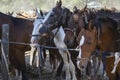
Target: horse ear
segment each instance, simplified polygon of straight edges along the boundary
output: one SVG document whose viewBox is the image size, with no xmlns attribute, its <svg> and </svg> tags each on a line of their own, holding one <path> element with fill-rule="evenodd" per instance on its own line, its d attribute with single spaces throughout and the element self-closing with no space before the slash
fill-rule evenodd
<svg viewBox="0 0 120 80">
<path fill-rule="evenodd" d="M 39 9 L 36 9 L 36 16 L 39 16 L 40 14 Z"/>
<path fill-rule="evenodd" d="M 43 12 L 40 8 L 40 12 L 41 16 L 43 16 Z"/>
<path fill-rule="evenodd" d="M 63 1 L 59 0 L 59 3 L 57 0 L 56 7 L 60 8 L 62 4 L 62 2 Z"/>
<path fill-rule="evenodd" d="M 42 10 L 36 9 L 36 16 L 39 17 L 43 16 L 43 14 Z"/>
<path fill-rule="evenodd" d="M 87 5 L 85 5 L 85 8 L 84 6 L 83 11 L 86 11 L 87 7 Z"/>
<path fill-rule="evenodd" d="M 73 11 L 73 13 L 76 13 L 78 10 L 76 6 L 74 6 Z"/>
<path fill-rule="evenodd" d="M 79 18 L 78 14 L 74 14 L 73 16 L 73 20 L 76 22 L 78 22 Z"/>
<path fill-rule="evenodd" d="M 89 23 L 88 28 L 89 30 L 93 30 L 94 28 L 94 24 L 92 20 L 90 20 Z"/>
</svg>

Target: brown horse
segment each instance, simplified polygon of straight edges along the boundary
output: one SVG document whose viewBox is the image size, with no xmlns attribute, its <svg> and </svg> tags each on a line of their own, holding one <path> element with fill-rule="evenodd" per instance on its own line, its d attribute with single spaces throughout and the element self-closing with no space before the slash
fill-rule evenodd
<svg viewBox="0 0 120 80">
<path fill-rule="evenodd" d="M 96 16 L 94 12 L 89 9 L 88 10 L 86 5 L 82 10 L 78 9 L 77 9 L 76 5 L 73 10 L 73 13 L 70 18 L 68 22 L 68 27 L 66 28 L 65 29 L 66 34 L 64 40 L 64 41 L 66 44 L 66 45 L 70 47 L 71 46 L 72 47 L 78 44 L 76 44 L 76 39 L 78 35 L 81 30 L 81 28 L 86 27 L 86 25 L 89 21 L 90 19 L 94 19 Z"/>
<path fill-rule="evenodd" d="M 80 12 L 79 8 L 78 10 L 77 7 L 74 7 L 72 15 L 71 15 L 69 20 L 68 21 L 68 27 L 64 29 L 65 31 L 65 36 L 64 40 L 65 44 L 71 48 L 76 47 L 77 43 L 76 45 L 76 39 L 80 31 L 81 27 L 85 26 L 84 25 L 83 19 L 82 17 L 82 22 L 80 16 L 81 16 L 79 12 Z M 80 21 L 80 25 L 79 23 Z"/>
<path fill-rule="evenodd" d="M 120 45 L 118 41 L 117 41 L 119 38 L 118 34 L 119 36 L 119 34 L 117 30 L 117 25 L 116 21 L 115 21 L 110 18 L 99 18 L 98 21 L 100 22 L 101 26 L 101 28 L 97 28 L 99 27 L 93 24 L 95 23 L 91 20 L 90 21 L 87 25 L 87 26 L 86 30 L 85 28 L 82 28 L 81 33 L 80 31 L 79 35 L 77 39 L 78 44 L 79 42 L 79 48 L 80 50 L 78 58 L 81 58 L 77 61 L 79 68 L 81 68 L 82 69 L 86 67 L 86 66 L 93 51 L 97 48 L 102 49 L 100 50 L 105 51 L 114 52 L 119 51 Z M 115 80 L 114 78 L 109 75 L 110 74 L 111 74 L 109 70 L 107 70 L 107 74 L 108 74 L 110 80 Z M 120 72 L 117 70 L 116 72 L 120 75 Z M 101 32 L 98 32 L 99 31 Z M 108 64 L 109 66 L 109 63 Z"/>
<path fill-rule="evenodd" d="M 29 43 L 30 42 L 30 38 L 29 35 L 31 34 L 33 27 L 33 21 L 31 21 L 26 19 L 16 18 L 11 16 L 5 15 L 7 14 L 0 13 L 0 33 L 3 31 L 2 30 L 2 24 L 9 24 L 9 40 L 15 42 Z M 25 51 L 29 50 L 30 48 L 29 46 L 17 44 L 10 44 L 9 55 L 10 65 L 22 72 L 22 80 L 28 80 L 27 76 L 26 75 L 26 71 L 25 56 Z M 0 39 L 1 37 L 1 33 L 0 35 Z"/>
</svg>

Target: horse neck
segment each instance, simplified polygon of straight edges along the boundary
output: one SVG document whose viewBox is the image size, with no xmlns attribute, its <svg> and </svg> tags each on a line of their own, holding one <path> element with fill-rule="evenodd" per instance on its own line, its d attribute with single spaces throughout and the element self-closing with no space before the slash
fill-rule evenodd
<svg viewBox="0 0 120 80">
<path fill-rule="evenodd" d="M 116 52 L 114 51 L 119 51 L 120 45 L 120 44 L 118 41 L 117 43 L 118 37 L 118 31 L 113 27 L 115 26 L 111 27 L 110 28 L 111 24 L 107 23 L 109 24 L 105 26 L 103 22 L 102 26 L 103 24 L 101 35 L 100 33 L 99 39 L 100 41 L 98 45 L 102 50 L 107 51 Z M 109 27 L 108 28 L 108 26 L 109 26 Z"/>
<path fill-rule="evenodd" d="M 61 26 L 64 28 L 67 28 L 68 26 L 68 22 L 70 18 L 72 15 L 72 13 L 69 9 L 65 8 L 63 9 L 67 11 L 65 12 L 66 16 L 64 19 L 63 17 L 63 21 Z"/>
</svg>

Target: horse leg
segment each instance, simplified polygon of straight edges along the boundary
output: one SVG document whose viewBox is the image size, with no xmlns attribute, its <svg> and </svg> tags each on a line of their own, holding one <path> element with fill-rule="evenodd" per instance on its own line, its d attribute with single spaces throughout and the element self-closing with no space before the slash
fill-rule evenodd
<svg viewBox="0 0 120 80">
<path fill-rule="evenodd" d="M 117 70 L 116 68 L 117 71 L 116 80 L 120 80 L 120 61 L 117 66 Z"/>
<path fill-rule="evenodd" d="M 52 72 L 55 72 L 57 68 L 57 58 L 55 54 L 54 57 L 55 58 L 53 62 L 53 68 Z"/>
<path fill-rule="evenodd" d="M 52 61 L 54 59 L 55 60 L 55 63 L 54 63 L 55 64 L 53 68 L 58 70 L 56 70 L 56 74 L 55 77 L 59 80 L 62 72 L 63 66 L 64 65 L 63 60 L 60 54 L 58 53 L 58 50 L 50 50 L 51 52 L 50 53 L 56 53 L 51 55 L 50 59 L 51 58 Z M 60 61 L 60 63 L 58 67 L 56 65 L 58 65 L 57 62 Z M 52 58 L 52 55 L 54 55 L 56 57 Z M 55 45 L 52 45 L 55 46 Z M 55 58 L 55 59 L 54 59 Z"/>
<path fill-rule="evenodd" d="M 16 63 L 19 70 L 21 71 L 22 75 L 22 80 L 28 80 L 28 78 L 26 74 L 26 69 L 25 58 L 24 51 L 20 50 L 16 50 L 16 54 L 15 52 L 16 56 L 15 54 L 16 58 L 15 56 L 17 62 L 18 63 Z"/>
<path fill-rule="evenodd" d="M 52 49 L 49 50 L 50 62 L 51 66 L 53 70 L 51 71 L 53 72 L 55 68 L 54 65 L 55 67 L 55 55 Z"/>
<path fill-rule="evenodd" d="M 71 80 L 70 71 L 68 59 L 68 55 L 69 53 L 65 50 L 63 50 L 59 49 L 59 52 L 63 60 L 65 68 L 66 76 L 66 80 Z M 56 46 L 56 47 L 64 49 L 68 48 L 67 47 L 64 42 L 59 40 L 56 38 L 54 38 L 54 42 Z M 58 45 L 58 43 L 59 43 L 59 44 Z"/>
<path fill-rule="evenodd" d="M 60 77 L 60 76 L 62 72 L 63 66 L 64 64 L 62 59 L 60 63 L 60 64 L 57 70 L 56 77 Z"/>
<path fill-rule="evenodd" d="M 33 47 L 31 47 L 30 58 L 30 63 L 29 61 L 30 66 L 32 66 L 34 61 L 35 53 L 34 54 L 35 48 Z"/>
<path fill-rule="evenodd" d="M 114 73 L 113 75 L 111 72 L 113 68 L 114 64 L 114 57 L 108 57 L 110 58 L 106 58 L 106 69 L 107 75 L 109 78 L 109 80 L 116 80 L 116 74 Z"/>
<path fill-rule="evenodd" d="M 66 80 L 71 80 L 70 71 L 69 62 L 68 61 L 68 57 L 67 53 L 63 53 L 62 56 L 65 68 L 66 78 Z M 63 56 L 63 54 L 64 54 L 64 55 Z"/>
<path fill-rule="evenodd" d="M 72 51 L 70 51 L 71 57 L 72 60 L 74 65 L 75 65 L 76 76 L 78 80 L 80 80 L 81 76 L 81 72 L 79 68 L 78 70 L 77 64 L 76 61 L 77 63 L 76 57 L 77 59 L 78 52 Z"/>
<path fill-rule="evenodd" d="M 75 67 L 71 59 L 70 53 L 69 55 L 69 63 L 70 71 L 72 75 L 72 80 L 77 80 L 75 73 Z"/>
<path fill-rule="evenodd" d="M 116 72 L 116 80 L 120 80 L 120 77 L 118 72 Z"/>
</svg>

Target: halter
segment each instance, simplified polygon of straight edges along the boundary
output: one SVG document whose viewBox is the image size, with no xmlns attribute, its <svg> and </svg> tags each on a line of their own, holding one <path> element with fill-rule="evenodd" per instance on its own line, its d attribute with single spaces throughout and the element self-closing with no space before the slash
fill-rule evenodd
<svg viewBox="0 0 120 80">
<path fill-rule="evenodd" d="M 76 36 L 77 38 L 76 32 L 76 28 L 73 29 L 73 30 L 69 28 L 64 28 L 64 30 L 71 31 L 73 34 L 75 39 Z"/>
<path fill-rule="evenodd" d="M 33 34 L 29 35 L 31 38 L 32 36 L 38 37 L 41 36 L 40 34 L 31 35 Z M 40 23 L 37 25 L 38 28 L 40 26 L 40 24 L 42 24 L 42 21 L 40 21 Z M 42 18 L 38 17 L 36 19 L 42 19 Z M 43 18 L 44 19 L 44 18 Z"/>
<path fill-rule="evenodd" d="M 60 23 L 59 23 L 63 17 L 63 10 L 62 8 L 62 13 L 58 19 L 54 24 L 50 25 L 50 27 L 59 26 L 58 27 L 58 28 L 54 35 L 51 39 L 51 40 L 54 39 L 54 38 L 59 30 L 60 28 Z M 50 29 L 49 27 L 48 29 L 48 26 L 46 24 L 42 23 L 45 28 L 52 34 L 53 34 L 51 30 Z"/>
<path fill-rule="evenodd" d="M 49 40 L 46 40 L 45 42 L 48 42 L 50 40 L 51 41 L 53 40 L 57 33 L 57 34 L 60 28 L 59 24 L 60 25 L 60 22 L 63 16 L 63 9 L 62 9 L 62 13 L 58 19 L 54 24 L 50 25 L 49 24 L 47 25 L 45 23 L 41 23 L 38 26 L 41 24 L 44 26 L 44 28 L 46 28 L 46 30 L 48 30 L 50 32 L 50 34 L 53 34 L 53 36 Z M 57 31 L 55 32 L 55 34 L 53 34 L 53 32 L 50 30 L 50 28 L 54 28 L 54 27 L 58 26 L 58 28 Z M 39 36 L 42 36 L 42 34 L 39 33 L 39 34 L 36 35 L 32 35 L 32 36 L 38 36 L 39 37 Z M 49 26 L 48 25 L 49 25 Z M 50 26 L 50 27 L 49 27 Z"/>
</svg>

